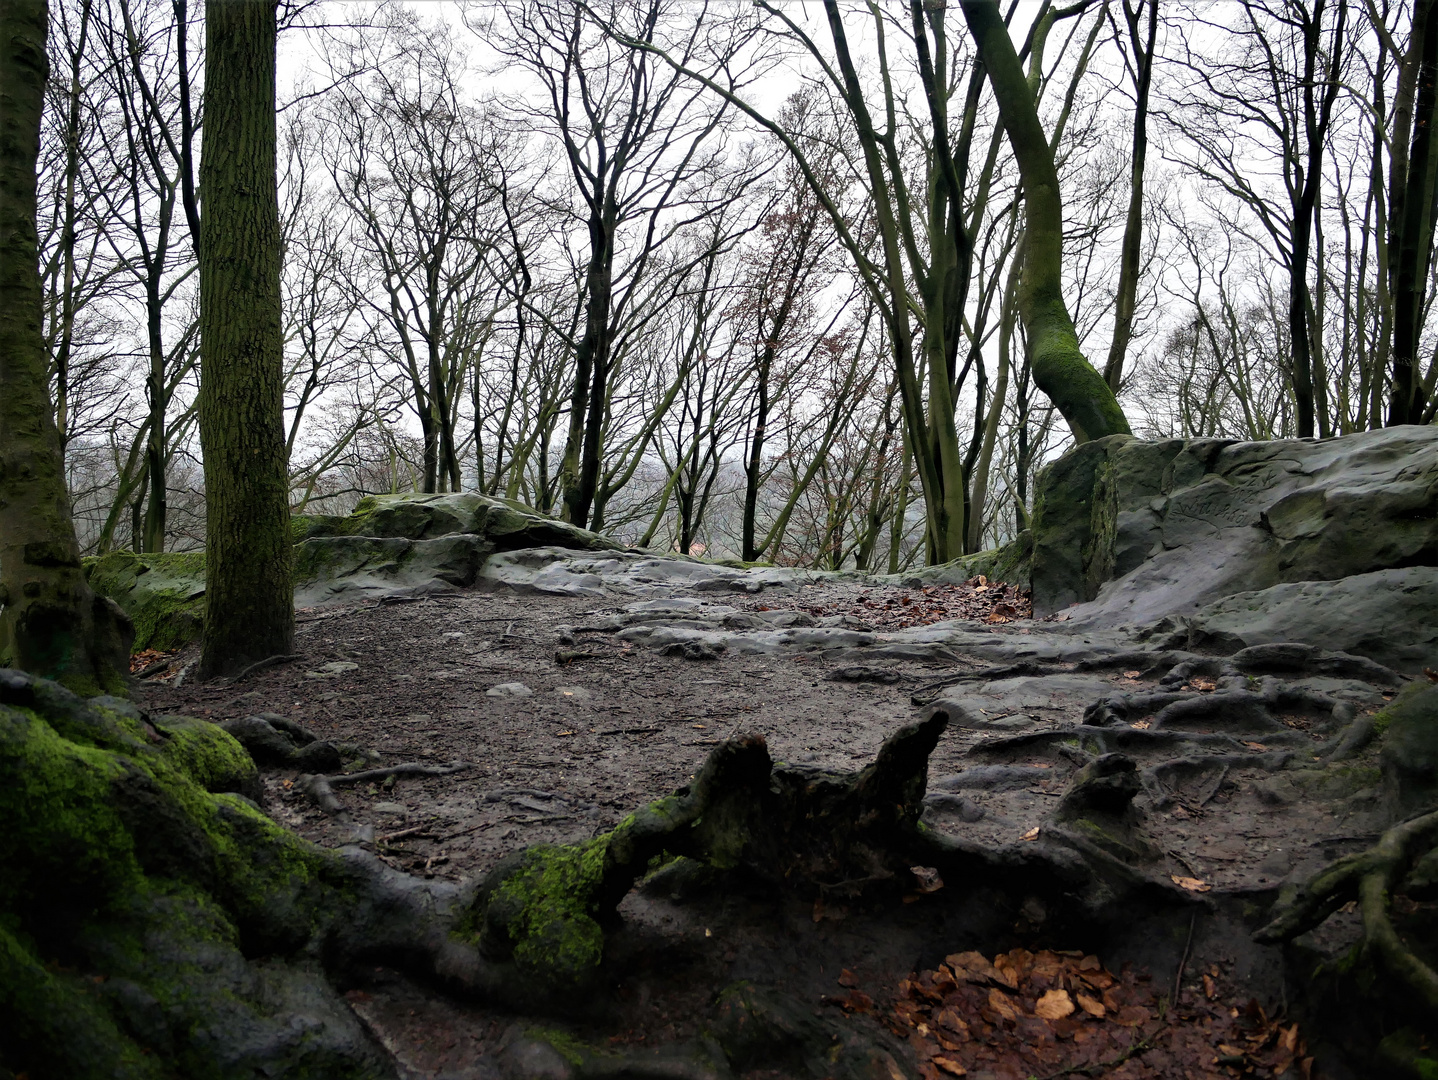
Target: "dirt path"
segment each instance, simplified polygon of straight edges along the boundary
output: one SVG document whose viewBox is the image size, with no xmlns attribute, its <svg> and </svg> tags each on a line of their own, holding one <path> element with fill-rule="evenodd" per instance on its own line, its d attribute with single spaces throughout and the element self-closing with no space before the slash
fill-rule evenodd
<svg viewBox="0 0 1438 1080">
<path fill-rule="evenodd" d="M 227 685 L 147 682 L 137 697 L 143 708 L 223 719 L 268 713 L 295 720 L 322 738 L 367 747 L 379 764 L 467 762 L 463 773 L 336 789 L 350 820 L 340 822 L 309 805 L 292 770 L 266 769 L 266 811 L 320 844 L 362 841 L 398 870 L 461 879 L 481 874 L 507 853 L 530 844 L 572 842 L 610 829 L 630 810 L 683 784 L 714 745 L 739 732 L 762 733 L 775 760 L 853 771 L 872 759 L 884 737 L 933 706 L 948 708 L 954 721 L 930 761 L 930 826 L 989 850 L 1020 848 L 1040 836 L 1077 768 L 1101 752 L 1123 751 L 1144 771 L 1144 791 L 1134 800 L 1154 849 L 1146 872 L 1208 895 L 1200 928 L 1179 909 L 1145 915 L 1105 941 L 1104 964 L 1162 967 L 1169 981 L 1182 953 L 1196 994 L 1209 971 L 1233 998 L 1282 994 L 1274 953 L 1240 949 L 1242 903 L 1271 897 L 1281 881 L 1370 843 L 1379 830 L 1377 772 L 1370 760 L 1320 761 L 1346 733 L 1324 702 L 1346 702 L 1342 720 L 1373 711 L 1394 688 L 1345 673 L 1303 677 L 1302 694 L 1262 672 L 1226 674 L 1146 645 L 1078 637 L 1023 619 L 1012 594 L 985 594 L 972 586 L 922 590 L 836 583 L 756 596 L 675 595 L 662 601 L 469 592 L 438 598 L 300 612 L 296 659 Z M 664 966 L 657 979 L 626 979 L 599 1038 L 644 1045 L 695 1035 L 715 986 L 745 978 L 787 984 L 818 1001 L 846 968 L 875 997 L 894 992 L 900 978 L 962 948 L 1099 947 L 1091 942 L 1053 941 L 1042 910 L 1011 911 L 925 901 L 885 916 L 883 931 L 840 904 L 829 912 L 775 896 L 657 897 L 635 893 L 623 909 L 631 927 L 616 937 L 614 951 L 631 974 Z M 355 1010 L 413 1076 L 490 1077 L 499 1048 L 515 1043 L 510 1017 L 446 1000 L 381 969 L 351 991 Z M 1268 688 L 1268 711 L 1165 713 L 1161 693 L 1189 701 Z M 1086 708 L 1112 697 L 1137 703 L 1128 713 L 1082 726 Z M 931 642 L 881 632 L 937 623 Z M 1340 915 L 1326 932 L 1349 933 Z"/>
</svg>

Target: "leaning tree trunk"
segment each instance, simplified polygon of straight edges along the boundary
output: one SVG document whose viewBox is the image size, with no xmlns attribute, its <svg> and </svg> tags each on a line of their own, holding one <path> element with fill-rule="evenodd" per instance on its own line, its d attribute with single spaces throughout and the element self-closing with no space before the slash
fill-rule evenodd
<svg viewBox="0 0 1438 1080">
<path fill-rule="evenodd" d="M 1109 385 L 1084 357 L 1062 295 L 1062 202 L 1054 156 L 1040 122 L 1032 94 L 995 0 L 963 0 L 962 9 L 988 74 L 1007 135 L 1019 167 L 1026 201 L 1026 244 L 1019 306 L 1032 351 L 1032 366 L 1035 383 L 1052 400 L 1071 427 L 1077 443 L 1116 434 L 1130 434 L 1129 425 Z"/>
<path fill-rule="evenodd" d="M 36 164 L 46 69 L 47 4 L 42 0 L 9 0 L 0 7 L 0 236 L 0 666 L 15 666 L 63 682 L 78 691 L 124 693 L 131 628 L 114 604 L 93 595 L 83 575 L 71 515 L 60 440 L 48 395 L 47 358 L 41 327 L 42 300 L 38 264 Z"/>
<path fill-rule="evenodd" d="M 280 235 L 276 181 L 275 90 L 276 13 L 273 0 L 208 0 L 206 7 L 206 79 L 200 184 L 204 209 L 200 240 L 201 348 L 200 426 L 204 461 L 207 518 L 205 638 L 201 669 L 207 676 L 232 671 L 269 656 L 290 651 L 294 626 L 283 403 L 282 336 L 280 292 Z"/>
</svg>

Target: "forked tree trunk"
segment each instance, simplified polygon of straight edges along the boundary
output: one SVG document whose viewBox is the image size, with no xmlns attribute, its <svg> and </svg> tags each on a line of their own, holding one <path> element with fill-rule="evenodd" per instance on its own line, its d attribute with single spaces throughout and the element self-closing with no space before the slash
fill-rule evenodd
<svg viewBox="0 0 1438 1080">
<path fill-rule="evenodd" d="M 38 259 L 36 169 L 43 95 L 47 73 L 46 40 L 48 12 L 45 0 L 8 0 L 0 6 L 0 666 L 15 666 L 59 681 L 82 693 L 124 693 L 132 628 L 113 603 L 93 595 L 84 577 L 71 515 L 60 440 L 49 400 Z"/>
<path fill-rule="evenodd" d="M 282 336 L 280 289 L 280 234 L 276 180 L 275 89 L 276 10 L 273 0 L 207 0 L 205 101 L 200 182 L 204 211 L 200 240 L 201 348 L 200 428 L 204 458 L 207 515 L 205 640 L 201 666 L 203 675 L 223 674 L 291 649 L 294 624 L 283 403 Z"/>
</svg>

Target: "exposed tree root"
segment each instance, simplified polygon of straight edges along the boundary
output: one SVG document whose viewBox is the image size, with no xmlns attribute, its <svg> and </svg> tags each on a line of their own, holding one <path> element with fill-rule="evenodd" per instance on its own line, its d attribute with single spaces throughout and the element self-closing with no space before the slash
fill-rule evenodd
<svg viewBox="0 0 1438 1080">
<path fill-rule="evenodd" d="M 380 780 L 393 776 L 446 776 L 471 768 L 468 762 L 454 762 L 447 765 L 437 766 L 409 763 L 348 774 L 330 775 L 306 775 L 299 778 L 297 785 L 317 807 L 330 816 L 345 817 L 345 809 L 333 792 L 333 787 Z"/>
<path fill-rule="evenodd" d="M 1293 892 L 1280 898 L 1271 921 L 1254 935 L 1257 942 L 1268 944 L 1285 942 L 1318 926 L 1341 906 L 1356 899 L 1361 908 L 1365 947 L 1372 951 L 1389 974 L 1406 986 L 1428 1010 L 1438 1016 L 1438 973 L 1403 944 L 1390 918 L 1390 898 L 1418 857 L 1438 845 L 1438 812 L 1431 812 L 1391 827 L 1372 848 L 1335 861 Z"/>
</svg>

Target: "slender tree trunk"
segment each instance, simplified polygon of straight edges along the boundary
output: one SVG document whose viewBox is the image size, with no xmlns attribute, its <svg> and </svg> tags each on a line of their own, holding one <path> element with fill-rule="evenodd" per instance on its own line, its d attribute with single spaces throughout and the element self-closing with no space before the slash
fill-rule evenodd
<svg viewBox="0 0 1438 1080">
<path fill-rule="evenodd" d="M 160 276 L 164 267 L 164 243 L 156 248 L 154 264 L 149 268 L 146 284 L 147 302 L 147 331 L 149 354 L 149 369 L 146 386 L 149 421 L 146 445 L 146 464 L 149 486 L 140 550 L 147 552 L 163 552 L 167 515 L 167 465 L 166 456 L 168 395 L 161 321 Z"/>
<path fill-rule="evenodd" d="M 92 0 L 83 0 L 78 38 L 73 51 L 67 102 L 62 247 L 63 269 L 60 327 L 54 361 L 55 371 L 55 420 L 63 455 L 69 436 L 69 371 L 76 311 L 75 288 L 75 257 L 77 213 L 76 186 L 80 164 L 81 106 L 80 68 L 85 51 L 92 8 Z"/>
<path fill-rule="evenodd" d="M 609 319 L 612 300 L 612 276 L 614 229 L 612 209 L 606 198 L 603 211 L 593 215 L 589 223 L 590 263 L 587 273 L 587 292 L 585 333 L 576 351 L 576 365 L 567 440 L 561 465 L 561 482 L 568 521 L 580 527 L 587 526 L 597 481 L 598 443 L 603 414 L 603 400 L 608 377 Z"/>
<path fill-rule="evenodd" d="M 1026 238 L 1020 308 L 1032 352 L 1034 382 L 1053 402 L 1068 423 L 1077 443 L 1131 430 L 1110 386 L 1083 355 L 1062 294 L 1062 204 L 1054 155 L 1039 120 L 1034 99 L 995 0 L 962 0 L 961 6 L 988 73 L 1007 135 L 1019 166 L 1026 203 Z"/>
<path fill-rule="evenodd" d="M 60 440 L 48 394 L 47 359 L 42 329 L 42 291 L 38 268 L 36 171 L 43 95 L 47 72 L 46 39 L 48 12 L 44 0 L 8 0 L 0 6 L 0 666 L 13 666 L 58 680 L 80 693 L 125 693 L 129 646 L 134 634 L 129 622 L 110 601 L 94 596 L 84 578 L 70 510 Z"/>
<path fill-rule="evenodd" d="M 273 0 L 206 0 L 206 71 L 200 185 L 205 217 L 200 243 L 201 343 L 200 427 L 204 457 L 207 514 L 205 639 L 201 667 L 203 675 L 219 675 L 291 649 L 294 626 L 292 568 L 283 413 L 283 346 L 280 298 L 280 233 L 276 179 L 275 86 L 276 8 Z"/>
<path fill-rule="evenodd" d="M 1148 20 L 1146 32 L 1140 36 L 1140 26 L 1145 0 L 1138 0 L 1136 7 L 1124 0 L 1123 9 L 1134 63 L 1136 98 L 1130 168 L 1130 196 L 1120 255 L 1120 273 L 1115 302 L 1115 323 L 1109 354 L 1104 371 L 1105 380 L 1115 395 L 1120 391 L 1127 351 L 1131 341 L 1142 252 L 1144 182 L 1147 142 L 1146 126 L 1156 34 L 1158 0 L 1148 0 Z"/>
<path fill-rule="evenodd" d="M 770 408 L 769 384 L 773 358 L 777 342 L 775 337 L 765 342 L 757 374 L 757 397 L 753 429 L 745 467 L 746 480 L 742 522 L 741 558 L 747 562 L 757 561 L 763 554 L 756 545 L 758 501 L 763 467 L 763 451 Z"/>
</svg>

